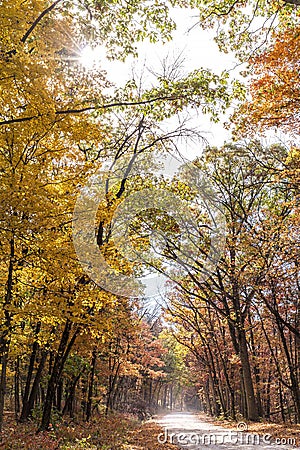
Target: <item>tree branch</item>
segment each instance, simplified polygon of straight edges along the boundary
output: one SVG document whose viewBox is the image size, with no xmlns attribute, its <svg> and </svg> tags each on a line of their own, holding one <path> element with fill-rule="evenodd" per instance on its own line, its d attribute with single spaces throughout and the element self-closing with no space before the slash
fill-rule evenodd
<svg viewBox="0 0 300 450">
<path fill-rule="evenodd" d="M 42 12 L 32 24 L 25 34 L 23 36 L 21 39 L 21 43 L 25 43 L 29 36 L 35 28 L 38 25 L 45 15 L 52 11 L 56 6 L 56 5 L 62 1 L 63 0 L 56 0 L 56 1 Z"/>
<path fill-rule="evenodd" d="M 162 96 L 164 97 L 159 97 L 147 100 L 143 100 L 135 102 L 136 101 L 128 102 L 117 102 L 96 106 L 90 106 L 82 108 L 75 109 L 57 110 L 55 113 L 56 115 L 79 114 L 84 112 L 100 110 L 101 109 L 110 109 L 115 107 L 128 106 L 136 106 L 149 104 L 153 103 L 157 101 L 170 100 L 175 100 L 178 98 L 176 97 Z M 37 118 L 42 117 L 41 113 L 40 115 L 31 116 L 5 120 L 0 122 L 0 126 L 2 125 L 6 125 L 28 121 L 30 121 Z"/>
<path fill-rule="evenodd" d="M 296 6 L 300 6 L 300 0 L 284 0 L 284 3 L 289 4 L 295 5 Z"/>
</svg>

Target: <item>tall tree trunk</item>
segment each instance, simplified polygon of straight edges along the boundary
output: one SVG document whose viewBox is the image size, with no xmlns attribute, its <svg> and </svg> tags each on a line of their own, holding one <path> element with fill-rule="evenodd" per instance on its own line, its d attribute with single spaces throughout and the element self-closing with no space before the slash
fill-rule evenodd
<svg viewBox="0 0 300 450">
<path fill-rule="evenodd" d="M 2 431 L 4 414 L 4 410 L 6 389 L 6 376 L 8 360 L 8 355 L 10 343 L 11 314 L 7 308 L 11 305 L 12 299 L 13 277 L 14 265 L 15 249 L 15 245 L 14 236 L 12 236 L 10 240 L 10 255 L 8 271 L 8 276 L 6 286 L 6 291 L 3 308 L 4 312 L 4 324 L 2 334 L 0 340 L 0 352 L 1 362 L 0 391 L 0 432 Z"/>
<path fill-rule="evenodd" d="M 212 375 L 210 371 L 209 374 L 209 378 L 210 390 L 212 395 L 213 405 L 213 412 L 214 416 L 218 417 L 220 414 L 220 405 L 217 398 L 216 385 L 215 380 Z"/>
<path fill-rule="evenodd" d="M 249 311 L 248 316 L 248 318 L 250 326 L 250 332 L 251 350 L 254 360 L 253 368 L 254 372 L 256 389 L 256 394 L 258 413 L 259 416 L 263 418 L 264 414 L 260 393 L 260 370 L 255 361 L 256 361 L 257 354 L 254 337 L 252 325 L 251 315 Z"/>
<path fill-rule="evenodd" d="M 45 366 L 48 353 L 48 351 L 43 351 L 36 373 L 32 386 L 28 401 L 26 406 L 26 410 L 24 410 L 23 422 L 24 421 L 26 421 L 32 414 L 32 413 L 34 406 L 34 402 L 36 401 L 41 378 L 42 376 L 43 370 Z M 22 413 L 23 415 L 23 410 Z"/>
<path fill-rule="evenodd" d="M 108 412 L 113 409 L 113 399 L 117 382 L 119 371 L 121 366 L 121 362 L 114 362 L 112 365 L 110 361 L 110 368 L 112 372 L 116 366 L 115 373 L 110 375 L 109 375 L 106 405 L 105 415 L 108 415 Z"/>
<path fill-rule="evenodd" d="M 298 424 L 300 420 L 300 394 L 298 382 L 296 373 L 296 369 L 293 363 L 292 358 L 289 351 L 284 332 L 283 327 L 279 320 L 276 317 L 276 320 L 280 335 L 283 346 L 287 361 L 289 369 L 289 375 L 291 383 L 291 391 L 295 406 L 296 412 L 296 420 Z"/>
<path fill-rule="evenodd" d="M 88 391 L 87 405 L 86 412 L 86 421 L 89 421 L 91 417 L 92 409 L 92 402 L 93 390 L 94 382 L 95 370 L 96 366 L 97 354 L 96 350 L 93 350 L 91 368 L 90 378 L 89 382 Z"/>
<path fill-rule="evenodd" d="M 257 421 L 259 417 L 258 410 L 255 397 L 252 376 L 247 345 L 246 336 L 244 328 L 242 328 L 238 331 L 239 345 L 242 372 L 243 380 L 243 384 L 245 392 L 245 397 L 247 409 L 247 419 L 253 421 Z"/>
<path fill-rule="evenodd" d="M 56 395 L 57 396 L 57 400 L 56 407 L 59 412 L 60 412 L 62 408 L 62 404 L 63 388 L 63 381 L 61 377 L 58 383 Z"/>
<path fill-rule="evenodd" d="M 232 246 L 229 251 L 230 255 L 230 266 L 232 290 L 232 300 L 234 311 L 236 315 L 235 330 L 233 344 L 238 353 L 241 362 L 242 386 L 243 386 L 246 406 L 246 419 L 253 421 L 257 421 L 259 417 L 257 404 L 256 402 L 252 377 L 248 351 L 246 336 L 244 325 L 247 315 L 247 303 L 249 305 L 249 298 L 247 298 L 247 302 L 242 309 L 240 298 L 240 288 L 238 278 L 236 271 L 236 234 L 233 240 Z"/>
<path fill-rule="evenodd" d="M 173 382 L 170 387 L 170 409 L 172 412 L 173 408 Z"/>
<path fill-rule="evenodd" d="M 284 405 L 282 389 L 282 385 L 280 381 L 281 380 L 278 380 L 279 390 L 279 399 L 280 407 L 281 417 L 284 424 L 286 421 L 285 416 Z"/>
<path fill-rule="evenodd" d="M 54 398 L 57 386 L 61 376 L 65 362 L 74 343 L 79 332 L 79 326 L 75 331 L 69 343 L 68 342 L 72 326 L 72 322 L 68 319 L 65 325 L 60 342 L 57 354 L 55 358 L 53 366 L 47 388 L 46 396 L 44 404 L 42 419 L 39 431 L 43 431 L 48 429 L 51 419 L 51 415 Z"/>
<path fill-rule="evenodd" d="M 210 395 L 209 382 L 209 378 L 206 382 L 204 392 L 205 392 L 206 408 L 207 409 L 206 413 L 207 413 L 211 416 L 213 416 L 212 408 L 211 404 Z"/>
<path fill-rule="evenodd" d="M 271 406 L 271 397 L 270 392 L 272 375 L 270 370 L 269 372 L 267 381 L 266 392 L 266 401 L 265 412 L 265 416 L 268 420 L 270 418 Z"/>
<path fill-rule="evenodd" d="M 14 386 L 14 391 L 15 409 L 15 417 L 17 421 L 20 411 L 20 358 L 18 355 L 15 363 L 15 367 Z"/>
<path fill-rule="evenodd" d="M 7 370 L 8 354 L 8 350 L 7 352 L 6 350 L 1 359 L 1 367 L 0 388 L 0 432 L 2 432 L 3 422 L 4 411 L 4 407 L 6 388 L 6 374 Z"/>
<path fill-rule="evenodd" d="M 24 422 L 28 417 L 27 410 L 28 412 L 28 401 L 30 392 L 30 388 L 31 384 L 35 361 L 39 346 L 38 341 L 35 341 L 32 346 L 32 350 L 29 362 L 25 387 L 22 403 L 22 410 L 20 420 L 20 422 Z M 35 335 L 37 336 L 40 330 L 41 326 L 41 322 L 38 322 L 36 326 Z"/>
<path fill-rule="evenodd" d="M 68 412 L 71 418 L 74 414 L 74 405 L 76 388 L 77 384 L 85 370 L 84 368 L 70 384 L 68 390 L 68 394 L 65 403 L 62 413 L 64 415 Z"/>
</svg>

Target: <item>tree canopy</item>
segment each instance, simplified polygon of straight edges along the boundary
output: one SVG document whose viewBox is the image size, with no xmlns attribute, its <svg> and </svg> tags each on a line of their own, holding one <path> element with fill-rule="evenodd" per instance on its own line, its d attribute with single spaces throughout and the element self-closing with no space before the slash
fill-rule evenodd
<svg viewBox="0 0 300 450">
<path fill-rule="evenodd" d="M 9 408 L 20 422 L 37 419 L 39 432 L 47 430 L 64 417 L 90 419 L 118 411 L 144 419 L 159 409 L 193 407 L 214 415 L 236 419 L 240 414 L 248 420 L 300 421 L 299 312 L 299 150 L 298 146 L 299 48 L 299 4 L 298 0 L 258 1 L 108 1 L 22 0 L 1 2 L 0 96 L 0 283 L 1 287 L 0 340 L 1 375 L 0 380 L 0 432 Z M 172 68 L 154 76 L 151 86 L 133 78 L 116 87 L 102 66 L 87 71 L 80 60 L 83 48 L 102 46 L 108 59 L 126 60 L 129 55 L 137 56 L 138 43 L 144 39 L 153 43 L 170 41 L 177 24 L 172 20 L 172 7 L 197 12 L 197 27 L 214 28 L 216 41 L 223 52 L 233 51 L 245 68 L 248 78 L 234 80 L 227 67 L 218 75 L 201 66 L 182 75 Z M 190 128 L 184 117 L 193 111 L 216 122 L 230 109 L 235 109 L 229 121 L 234 130 L 232 140 L 218 148 L 205 144 L 199 129 Z M 135 296 L 125 283 L 148 276 L 152 271 L 169 278 L 158 309 L 142 290 Z M 198 142 L 200 153 L 173 176 L 160 173 L 164 161 L 181 153 L 183 143 Z M 290 141 L 263 145 L 262 134 L 275 128 L 287 133 Z M 92 276 L 94 267 L 86 244 L 92 241 L 110 269 L 97 266 L 97 277 Z M 85 230 L 77 229 L 77 239 L 83 249 L 80 255 L 74 239 L 76 223 L 94 208 L 94 215 Z M 110 290 L 109 278 L 118 274 L 124 281 Z"/>
</svg>

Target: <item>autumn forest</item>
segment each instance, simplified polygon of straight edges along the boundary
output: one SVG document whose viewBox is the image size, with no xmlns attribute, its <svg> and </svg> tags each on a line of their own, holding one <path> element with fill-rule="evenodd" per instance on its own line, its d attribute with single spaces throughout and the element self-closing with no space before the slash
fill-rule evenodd
<svg viewBox="0 0 300 450">
<path fill-rule="evenodd" d="M 0 3 L 1 18 L 0 79 L 0 289 L 0 449 L 162 449 L 154 446 L 137 446 L 137 426 L 163 411 L 196 411 L 224 420 L 299 425 L 300 421 L 300 238 L 299 234 L 300 132 L 300 0 L 171 0 L 5 0 Z M 170 42 L 177 25 L 172 14 L 181 10 L 195 19 L 187 25 L 212 33 L 221 53 L 232 54 L 236 62 L 234 71 L 224 67 L 217 73 L 205 67 L 199 56 L 198 69 L 187 71 L 179 57 L 161 61 L 160 71 L 148 70 L 149 78 L 137 70 L 117 85 L 101 65 L 87 67 L 80 56 L 83 49 L 105 49 L 106 60 L 126 63 L 128 58 L 138 61 L 140 44 L 147 42 L 153 47 Z M 208 118 L 230 132 L 232 137 L 219 147 L 212 145 L 192 118 Z M 165 280 L 155 292 L 149 293 L 142 280 Z M 166 173 L 166 161 L 181 161 L 171 176 Z"/>
</svg>

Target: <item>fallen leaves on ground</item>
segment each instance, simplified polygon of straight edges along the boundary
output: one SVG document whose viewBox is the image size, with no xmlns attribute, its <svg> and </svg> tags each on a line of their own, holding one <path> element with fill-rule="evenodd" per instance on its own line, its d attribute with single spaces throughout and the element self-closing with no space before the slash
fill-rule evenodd
<svg viewBox="0 0 300 450">
<path fill-rule="evenodd" d="M 159 433 L 163 433 L 163 429 L 154 422 L 149 421 L 142 424 L 130 416 L 116 414 L 108 417 L 100 416 L 95 420 L 89 423 L 77 421 L 73 421 L 57 423 L 51 431 L 45 432 L 37 433 L 37 425 L 33 422 L 29 422 L 25 424 L 17 423 L 12 419 L 7 422 L 4 430 L 0 437 L 0 450 L 77 450 L 81 449 L 94 450 L 178 450 L 178 447 L 170 443 L 162 444 L 158 442 Z"/>
<path fill-rule="evenodd" d="M 164 432 L 163 428 L 159 426 L 153 421 L 148 421 L 129 433 L 127 446 L 125 446 L 125 450 L 178 450 L 178 447 L 176 445 L 169 443 L 159 443 L 158 438 L 159 435 Z"/>
</svg>

